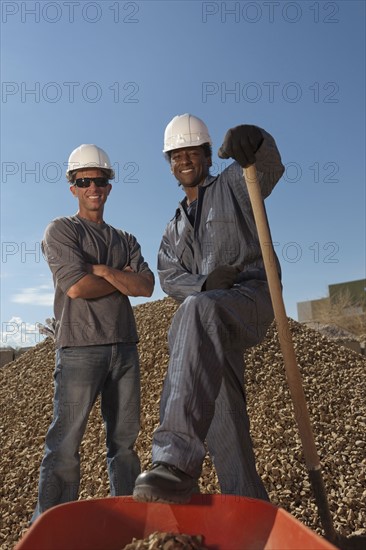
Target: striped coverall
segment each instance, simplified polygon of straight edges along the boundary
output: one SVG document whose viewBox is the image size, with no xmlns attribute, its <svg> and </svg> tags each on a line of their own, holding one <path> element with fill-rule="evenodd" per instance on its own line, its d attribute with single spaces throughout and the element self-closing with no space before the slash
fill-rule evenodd
<svg viewBox="0 0 366 550">
<path fill-rule="evenodd" d="M 217 473 L 222 493 L 268 499 L 267 493 L 257 472 L 250 434 L 244 387 L 244 350 L 259 343 L 264 337 L 273 319 L 273 311 L 256 229 L 249 198 L 240 165 L 235 161 L 218 176 L 208 176 L 200 187 L 195 222 L 191 224 L 181 203 L 163 236 L 158 255 L 158 270 L 162 289 L 181 304 L 174 317 L 168 335 L 170 358 L 161 399 L 160 412 L 160 424 L 153 436 L 152 460 L 171 464 L 197 479 L 201 472 L 203 460 L 208 449 Z M 262 129 L 264 140 L 256 155 L 256 165 L 263 198 L 267 197 L 284 172 L 279 152 L 272 137 Z M 220 265 L 235 265 L 241 268 L 237 282 L 232 288 L 202 291 L 207 275 Z"/>
</svg>

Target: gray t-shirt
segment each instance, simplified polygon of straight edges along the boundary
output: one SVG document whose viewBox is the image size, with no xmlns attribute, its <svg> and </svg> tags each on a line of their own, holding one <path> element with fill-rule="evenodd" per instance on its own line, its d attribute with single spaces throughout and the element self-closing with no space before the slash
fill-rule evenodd
<svg viewBox="0 0 366 550">
<path fill-rule="evenodd" d="M 41 247 L 53 275 L 55 289 L 54 312 L 56 321 L 55 340 L 56 347 L 99 345 L 121 342 L 136 343 L 138 339 L 134 317 L 129 298 L 118 291 L 103 297 L 93 299 L 69 298 L 66 291 L 88 273 L 86 264 L 102 264 L 122 270 L 128 265 L 136 272 L 151 272 L 141 253 L 140 246 L 134 236 L 122 230 L 116 229 L 105 223 L 100 224 L 75 216 L 56 218 L 47 226 Z"/>
</svg>

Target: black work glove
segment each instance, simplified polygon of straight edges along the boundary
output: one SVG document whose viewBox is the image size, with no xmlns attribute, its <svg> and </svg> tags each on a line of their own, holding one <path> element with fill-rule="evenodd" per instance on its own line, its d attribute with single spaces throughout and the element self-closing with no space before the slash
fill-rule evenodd
<svg viewBox="0 0 366 550">
<path fill-rule="evenodd" d="M 259 148 L 263 141 L 263 136 L 261 131 L 257 126 L 251 125 L 240 125 L 228 130 L 225 136 L 223 143 L 218 152 L 218 156 L 223 159 L 231 157 L 237 161 L 243 168 L 255 163 L 255 154 Z"/>
<path fill-rule="evenodd" d="M 227 266 L 223 265 L 216 268 L 209 274 L 203 286 L 203 290 L 228 289 L 232 287 L 235 282 L 237 278 L 238 274 L 241 270 L 238 266 Z"/>
</svg>

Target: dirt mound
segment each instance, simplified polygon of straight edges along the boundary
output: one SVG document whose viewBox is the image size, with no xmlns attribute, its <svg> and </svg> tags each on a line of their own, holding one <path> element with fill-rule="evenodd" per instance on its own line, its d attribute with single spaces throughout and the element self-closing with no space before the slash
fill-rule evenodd
<svg viewBox="0 0 366 550">
<path fill-rule="evenodd" d="M 314 433 L 335 528 L 342 535 L 359 534 L 366 524 L 366 358 L 334 343 L 315 331 L 291 320 L 291 327 Z M 3 550 L 12 548 L 27 527 L 36 502 L 39 468 L 43 453 L 44 438 L 52 416 L 54 349 L 52 337 L 47 339 L 1 369 L 0 401 L 1 411 L 1 474 L 3 482 L 1 490 L 1 508 L 2 522 L 0 543 Z M 313 530 L 322 533 L 302 456 L 302 448 L 295 422 L 276 331 L 274 324 L 270 329 L 264 342 L 246 353 L 246 388 L 252 433 L 258 468 L 273 503 L 282 507 Z M 177 306 L 173 300 L 167 298 L 134 307 L 140 338 L 140 350 L 142 382 L 142 429 L 136 445 L 144 468 L 150 465 L 152 431 L 158 424 L 158 410 L 162 382 L 168 363 L 167 330 Z M 104 430 L 98 405 L 93 410 L 81 448 L 82 474 L 80 499 L 108 496 L 108 481 L 105 464 Z M 219 492 L 216 474 L 208 457 L 204 464 L 200 485 L 202 492 Z"/>
</svg>

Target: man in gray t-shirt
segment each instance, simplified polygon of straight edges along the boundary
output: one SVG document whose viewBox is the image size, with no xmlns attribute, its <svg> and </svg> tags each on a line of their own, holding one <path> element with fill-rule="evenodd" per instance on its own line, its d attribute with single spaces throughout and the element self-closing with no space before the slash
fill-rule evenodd
<svg viewBox="0 0 366 550">
<path fill-rule="evenodd" d="M 46 436 L 45 453 L 41 464 L 38 500 L 32 522 L 45 510 L 56 505 L 77 499 L 80 479 L 79 449 L 86 427 L 88 417 L 97 397 L 101 396 L 101 409 L 106 428 L 107 461 L 111 495 L 131 495 L 135 480 L 140 472 L 140 461 L 133 448 L 140 426 L 140 381 L 137 348 L 138 337 L 133 313 L 128 296 L 151 296 L 154 286 L 154 277 L 142 255 L 140 246 L 133 235 L 109 225 L 103 219 L 104 206 L 112 187 L 109 181 L 115 177 L 108 155 L 96 145 L 84 144 L 73 151 L 69 158 L 67 173 L 71 192 L 79 202 L 77 215 L 54 219 L 46 229 L 42 245 L 42 249 L 53 276 L 55 291 L 54 307 L 55 321 L 56 366 L 55 371 L 54 417 Z"/>
</svg>

